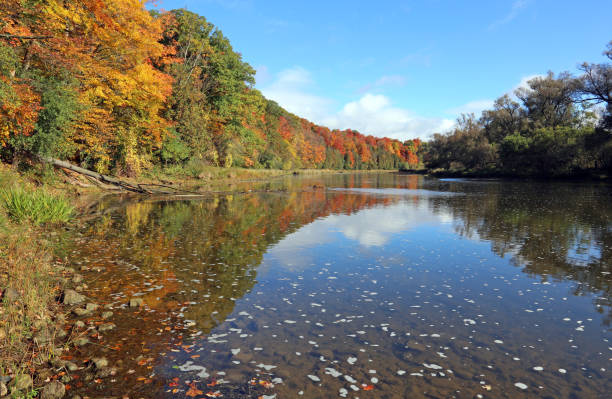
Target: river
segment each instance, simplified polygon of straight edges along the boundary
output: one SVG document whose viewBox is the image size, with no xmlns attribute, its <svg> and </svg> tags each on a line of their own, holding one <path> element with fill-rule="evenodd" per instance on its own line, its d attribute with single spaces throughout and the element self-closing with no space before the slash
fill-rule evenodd
<svg viewBox="0 0 612 399">
<path fill-rule="evenodd" d="M 432 179 L 415 175 L 387 173 L 287 177 L 249 187 L 250 192 L 206 196 L 196 199 L 115 198 L 98 203 L 91 213 L 66 232 L 69 262 L 85 276 L 87 294 L 113 315 L 102 321 L 100 313 L 83 319 L 91 343 L 64 357 L 83 367 L 72 375 L 69 392 L 85 396 L 270 398 L 357 398 L 480 397 L 605 398 L 612 390 L 611 296 L 612 270 L 612 186 L 600 183 Z M 114 368 L 111 377 L 97 378 L 86 361 L 104 356 Z M 100 333 L 97 327 L 110 321 L 116 327 Z M 128 307 L 130 298 L 142 299 L 142 307 Z"/>
</svg>

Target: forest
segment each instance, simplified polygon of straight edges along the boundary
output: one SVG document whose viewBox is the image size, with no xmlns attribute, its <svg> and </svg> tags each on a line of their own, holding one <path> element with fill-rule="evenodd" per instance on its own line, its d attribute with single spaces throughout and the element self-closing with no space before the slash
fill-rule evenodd
<svg viewBox="0 0 612 399">
<path fill-rule="evenodd" d="M 315 168 L 338 169 L 394 169 L 416 165 L 420 140 L 400 141 L 364 135 L 354 130 L 330 130 L 290 113 L 254 89 L 255 71 L 234 49 L 220 30 L 200 15 L 181 9 L 167 12 L 149 11 L 142 0 L 0 0 L 0 156 L 3 162 L 15 164 L 41 156 L 59 158 L 98 172 L 126 176 L 137 176 L 154 167 L 179 167 L 194 163 L 214 166 L 283 169 Z"/>
<path fill-rule="evenodd" d="M 556 74 L 552 73 L 529 80 L 526 87 L 519 88 L 511 95 L 506 94 L 496 100 L 492 109 L 483 111 L 479 119 L 473 114 L 461 115 L 452 131 L 445 134 L 437 134 L 419 149 L 427 169 L 471 175 L 548 176 L 580 176 L 599 173 L 609 175 L 612 166 L 612 40 L 603 55 L 610 61 L 597 64 L 585 62 L 579 66 L 582 74 L 576 77 L 567 72 Z"/>
</svg>

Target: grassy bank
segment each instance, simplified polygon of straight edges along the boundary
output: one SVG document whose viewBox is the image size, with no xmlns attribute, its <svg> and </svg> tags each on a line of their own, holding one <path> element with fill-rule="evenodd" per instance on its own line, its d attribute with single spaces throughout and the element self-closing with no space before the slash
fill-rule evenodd
<svg viewBox="0 0 612 399">
<path fill-rule="evenodd" d="M 57 225 L 68 221 L 74 212 L 70 202 L 61 191 L 41 184 L 31 177 L 26 177 L 0 164 L 0 290 L 2 297 L 0 305 L 0 379 L 0 395 L 8 389 L 13 397 L 31 397 L 36 394 L 35 386 L 42 378 L 37 372 L 43 364 L 58 355 L 53 338 L 58 333 L 57 324 L 63 319 L 61 311 L 55 300 L 62 288 L 61 269 L 54 264 L 54 249 L 48 237 Z"/>
</svg>

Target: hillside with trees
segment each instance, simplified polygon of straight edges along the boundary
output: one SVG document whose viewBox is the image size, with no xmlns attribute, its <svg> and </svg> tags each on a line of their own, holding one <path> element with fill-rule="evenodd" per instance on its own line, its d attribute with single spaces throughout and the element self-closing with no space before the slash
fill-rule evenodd
<svg viewBox="0 0 612 399">
<path fill-rule="evenodd" d="M 228 167 L 291 169 L 306 168 L 350 169 L 393 169 L 417 164 L 418 139 L 405 142 L 364 135 L 353 130 L 330 130 L 288 112 L 254 88 L 255 71 L 233 48 L 222 32 L 203 17 L 185 10 L 165 12 L 148 11 L 141 0 L 82 0 L 67 2 L 58 0 L 38 1 L 0 0 L 0 155 L 3 161 L 15 164 L 39 155 L 59 158 L 99 172 L 134 177 L 156 165 L 179 166 L 191 163 Z"/>
<path fill-rule="evenodd" d="M 576 78 L 567 72 L 556 75 L 552 73 L 528 81 L 527 86 L 517 89 L 512 96 L 506 94 L 495 101 L 492 109 L 483 111 L 479 119 L 474 114 L 462 115 L 453 130 L 446 134 L 437 134 L 421 148 L 425 164 L 431 171 L 435 169 L 470 175 L 491 174 L 518 176 L 567 176 L 600 173 L 609 174 L 612 169 L 612 50 L 611 41 L 604 54 L 610 61 L 598 64 L 584 63 L 579 67 L 583 74 Z"/>
</svg>

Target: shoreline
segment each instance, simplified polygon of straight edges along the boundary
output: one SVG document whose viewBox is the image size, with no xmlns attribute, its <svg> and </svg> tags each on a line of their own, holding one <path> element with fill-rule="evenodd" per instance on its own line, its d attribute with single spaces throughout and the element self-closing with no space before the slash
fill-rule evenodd
<svg viewBox="0 0 612 399">
<path fill-rule="evenodd" d="M 599 181 L 604 182 L 612 180 L 612 176 L 607 174 L 606 171 L 591 171 L 582 173 L 574 174 L 555 175 L 537 174 L 524 175 L 498 171 L 459 171 L 437 170 L 425 170 L 423 171 L 411 171 L 406 173 L 411 173 L 422 174 L 437 178 L 459 178 L 490 179 L 490 178 L 511 180 L 514 181 L 540 181 L 544 180 L 561 181 L 585 181 L 592 182 Z"/>
</svg>

